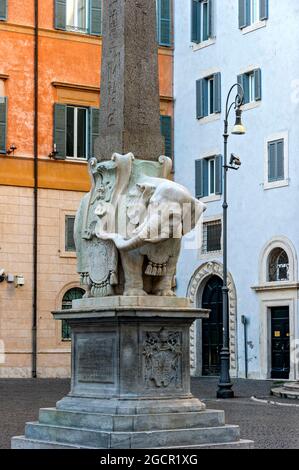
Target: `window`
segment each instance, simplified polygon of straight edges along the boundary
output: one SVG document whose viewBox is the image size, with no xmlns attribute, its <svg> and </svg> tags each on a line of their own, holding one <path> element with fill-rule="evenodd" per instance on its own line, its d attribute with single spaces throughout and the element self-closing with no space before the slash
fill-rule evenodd
<svg viewBox="0 0 299 470">
<path fill-rule="evenodd" d="M 0 0 L 0 20 L 7 20 L 7 0 Z"/>
<path fill-rule="evenodd" d="M 210 197 L 208 196 L 220 195 L 222 192 L 222 177 L 223 173 L 222 168 L 222 155 L 217 155 L 212 157 L 196 160 L 195 165 L 195 184 L 196 188 L 195 190 L 197 198 Z"/>
<path fill-rule="evenodd" d="M 63 160 L 68 157 L 70 158 L 87 159 L 94 155 L 94 149 L 95 141 L 98 136 L 99 130 L 99 109 L 95 108 L 87 108 L 76 106 L 71 106 L 58 103 L 54 105 L 54 147 L 56 150 L 55 158 L 59 160 Z"/>
<path fill-rule="evenodd" d="M 222 247 L 221 243 L 222 231 L 222 225 L 221 220 L 216 220 L 214 221 L 204 222 L 203 227 L 203 236 L 202 253 L 205 254 L 221 251 Z"/>
<path fill-rule="evenodd" d="M 103 0 L 55 0 L 55 28 L 64 30 L 75 31 L 82 33 L 87 33 L 93 35 L 101 35 L 102 31 L 102 8 Z"/>
<path fill-rule="evenodd" d="M 284 166 L 284 139 L 273 141 L 268 143 L 268 183 L 284 180 L 285 179 Z"/>
<path fill-rule="evenodd" d="M 67 106 L 67 139 L 66 143 L 67 147 L 67 157 L 86 159 L 87 157 L 87 142 L 88 138 L 87 117 L 87 109 L 78 107 Z"/>
<path fill-rule="evenodd" d="M 289 260 L 287 254 L 282 248 L 276 248 L 270 253 L 269 257 L 268 276 L 268 281 L 270 282 L 289 281 Z"/>
<path fill-rule="evenodd" d="M 67 0 L 66 9 L 66 29 L 77 30 L 83 32 L 87 32 L 88 18 L 88 0 Z"/>
<path fill-rule="evenodd" d="M 66 215 L 65 218 L 65 251 L 68 252 L 75 252 L 76 248 L 74 238 L 74 230 L 75 216 Z"/>
<path fill-rule="evenodd" d="M 256 69 L 238 76 L 238 83 L 243 87 L 244 93 L 244 103 L 246 104 L 262 100 L 262 78 L 261 69 Z"/>
<path fill-rule="evenodd" d="M 196 98 L 197 120 L 215 113 L 221 113 L 221 73 L 216 73 L 208 77 L 196 81 Z"/>
<path fill-rule="evenodd" d="M 168 47 L 172 45 L 172 32 L 171 9 L 171 0 L 157 0 L 157 21 L 158 43 L 162 46 L 168 46 Z"/>
<path fill-rule="evenodd" d="M 65 294 L 62 301 L 62 310 L 67 310 L 72 308 L 72 301 L 77 299 L 81 299 L 84 296 L 85 292 L 83 289 L 79 288 L 73 288 L 69 290 L 68 290 Z M 62 340 L 70 340 L 71 338 L 71 333 L 70 328 L 67 322 L 68 321 L 63 320 L 62 323 Z"/>
<path fill-rule="evenodd" d="M 192 28 L 191 37 L 191 41 L 197 44 L 206 41 L 212 37 L 212 33 L 213 11 L 212 7 L 213 3 L 212 0 L 192 0 L 191 9 L 191 22 Z"/>
<path fill-rule="evenodd" d="M 242 29 L 248 26 L 256 24 L 264 20 L 268 19 L 268 0 L 239 0 L 239 28 Z"/>
<path fill-rule="evenodd" d="M 0 154 L 6 154 L 6 144 L 7 124 L 7 98 L 3 97 L 0 96 Z"/>
<path fill-rule="evenodd" d="M 160 116 L 161 126 L 161 133 L 165 140 L 165 156 L 172 158 L 172 120 L 171 116 L 166 116 L 162 115 Z"/>
</svg>

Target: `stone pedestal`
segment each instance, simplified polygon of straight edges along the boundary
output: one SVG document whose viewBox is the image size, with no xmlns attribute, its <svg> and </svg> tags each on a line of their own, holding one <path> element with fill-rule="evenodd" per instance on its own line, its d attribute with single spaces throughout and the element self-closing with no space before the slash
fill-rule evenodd
<svg viewBox="0 0 299 470">
<path fill-rule="evenodd" d="M 72 330 L 72 381 L 70 393 L 58 402 L 55 409 L 41 409 L 38 423 L 26 423 L 25 436 L 12 438 L 12 448 L 96 448 L 101 449 L 215 447 L 249 447 L 252 443 L 239 440 L 239 426 L 225 426 L 223 412 L 208 410 L 202 402 L 191 395 L 190 385 L 189 329 L 195 319 L 208 317 L 207 311 L 190 308 L 186 299 L 150 297 L 114 297 L 98 299 L 84 299 L 74 302 L 72 310 L 53 313 L 57 320 L 68 320 Z"/>
<path fill-rule="evenodd" d="M 274 396 L 282 398 L 295 399 L 299 399 L 299 381 L 295 382 L 287 382 L 282 386 L 273 388 L 271 391 Z"/>
</svg>

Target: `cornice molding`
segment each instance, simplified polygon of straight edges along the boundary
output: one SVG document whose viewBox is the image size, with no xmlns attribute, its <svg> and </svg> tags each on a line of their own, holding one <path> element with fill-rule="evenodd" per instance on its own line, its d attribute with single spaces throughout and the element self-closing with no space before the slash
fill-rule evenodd
<svg viewBox="0 0 299 470">
<path fill-rule="evenodd" d="M 63 88 L 76 90 L 92 92 L 93 93 L 100 93 L 100 87 L 93 86 L 80 84 L 76 84 L 64 82 L 61 82 L 53 81 L 52 84 L 55 88 Z"/>
<path fill-rule="evenodd" d="M 251 289 L 257 292 L 275 291 L 280 290 L 299 290 L 299 283 L 297 282 L 289 282 L 281 281 L 283 282 L 275 283 L 269 283 L 263 284 L 256 286 L 252 286 Z"/>
</svg>

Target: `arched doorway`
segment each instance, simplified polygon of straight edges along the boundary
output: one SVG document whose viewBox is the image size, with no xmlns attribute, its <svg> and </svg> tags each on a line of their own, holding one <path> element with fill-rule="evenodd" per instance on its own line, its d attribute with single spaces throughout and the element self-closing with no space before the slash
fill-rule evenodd
<svg viewBox="0 0 299 470">
<path fill-rule="evenodd" d="M 219 375 L 220 371 L 220 353 L 222 346 L 223 325 L 222 292 L 223 280 L 217 276 L 212 276 L 207 282 L 202 295 L 202 307 L 211 311 L 209 319 L 204 319 L 202 322 L 202 375 Z"/>
</svg>

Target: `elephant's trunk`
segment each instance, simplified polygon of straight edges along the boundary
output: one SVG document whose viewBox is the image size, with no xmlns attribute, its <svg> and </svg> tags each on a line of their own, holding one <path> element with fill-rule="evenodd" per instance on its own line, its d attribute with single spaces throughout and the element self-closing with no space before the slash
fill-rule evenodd
<svg viewBox="0 0 299 470">
<path fill-rule="evenodd" d="M 125 239 L 119 240 L 121 239 L 115 239 L 114 241 L 116 245 L 117 248 L 121 251 L 126 252 L 134 250 L 144 245 L 145 241 L 138 236 L 135 237 L 129 240 L 123 240 Z"/>
</svg>

